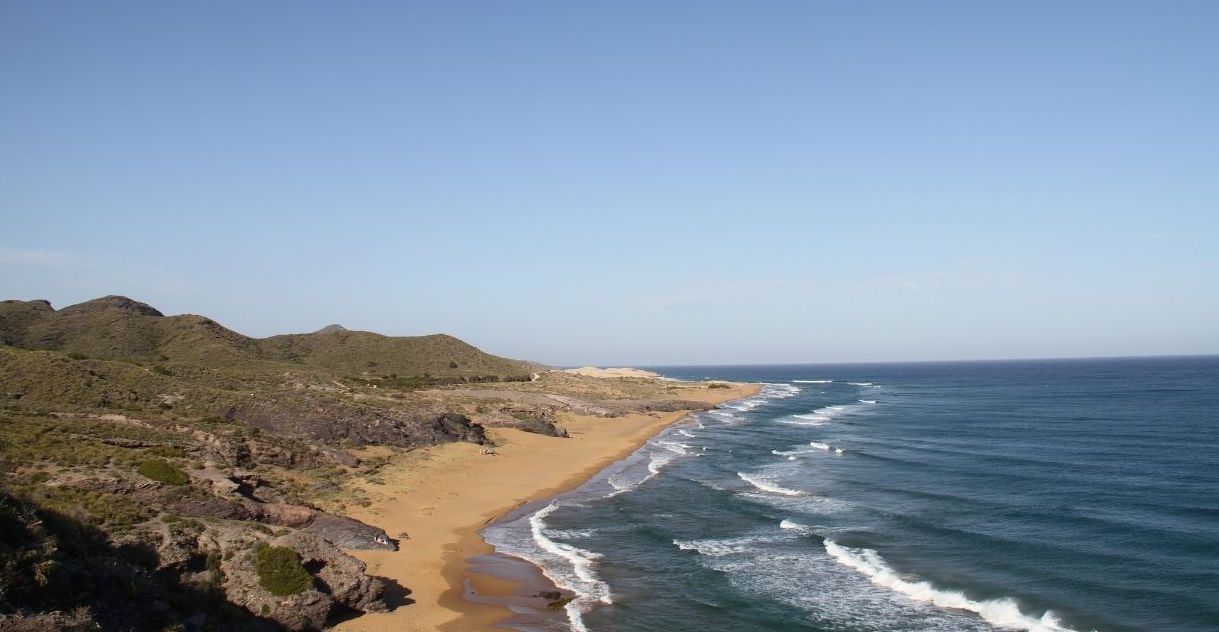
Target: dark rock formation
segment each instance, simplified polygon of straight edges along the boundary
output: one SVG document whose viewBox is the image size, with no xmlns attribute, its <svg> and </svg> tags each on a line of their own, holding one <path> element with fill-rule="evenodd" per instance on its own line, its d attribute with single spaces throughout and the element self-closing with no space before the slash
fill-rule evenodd
<svg viewBox="0 0 1219 632">
<path fill-rule="evenodd" d="M 380 549 L 397 550 L 396 546 L 383 530 L 350 518 L 319 512 L 315 512 L 311 521 L 301 530 L 315 535 L 341 548 L 357 550 L 373 550 Z"/>
<path fill-rule="evenodd" d="M 274 623 L 282 629 L 298 631 L 323 629 L 333 618 L 354 613 L 380 611 L 386 607 L 381 597 L 385 585 L 379 580 L 365 575 L 366 565 L 314 534 L 298 531 L 266 541 L 266 536 L 232 523 L 204 526 L 201 532 L 180 533 L 163 542 L 160 551 L 163 566 L 189 573 L 201 550 L 206 552 L 215 570 L 212 575 L 223 578 L 223 589 L 229 601 Z M 313 586 L 299 593 L 285 597 L 274 596 L 261 587 L 258 575 L 248 554 L 259 542 L 293 549 L 314 581 Z"/>
<path fill-rule="evenodd" d="M 568 437 L 567 431 L 555 424 L 554 414 L 546 410 L 537 410 L 529 408 L 511 407 L 504 407 L 487 417 L 484 421 L 487 425 L 495 427 L 512 428 L 537 434 L 558 437 Z"/>
<path fill-rule="evenodd" d="M 420 419 L 420 426 L 423 430 L 421 438 L 427 438 L 426 443 L 431 445 L 455 441 L 463 441 L 478 444 L 486 444 L 485 432 L 481 425 L 472 423 L 470 419 L 464 415 L 449 412 L 433 416 L 429 419 Z M 421 444 L 425 441 L 416 441 Z"/>
<path fill-rule="evenodd" d="M 410 412 L 382 409 L 327 397 L 323 395 L 291 393 L 280 397 L 244 402 L 233 409 L 234 417 L 261 430 L 285 436 L 304 436 L 331 446 L 340 444 L 361 445 L 375 444 L 406 447 L 464 441 L 481 444 L 486 442 L 483 429 L 463 415 L 449 412 Z M 258 456 L 259 460 L 275 457 Z"/>
</svg>

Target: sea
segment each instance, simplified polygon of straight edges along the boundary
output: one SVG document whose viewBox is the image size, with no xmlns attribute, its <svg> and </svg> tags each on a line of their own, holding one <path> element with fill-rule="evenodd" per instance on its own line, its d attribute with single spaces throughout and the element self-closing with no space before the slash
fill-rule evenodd
<svg viewBox="0 0 1219 632">
<path fill-rule="evenodd" d="M 581 487 L 486 528 L 483 535 L 500 553 L 529 560 L 575 599 L 565 606 L 566 617 L 542 627 L 583 631 L 936 631 L 1219 632 L 1219 356 L 1200 357 L 826 365 L 651 367 L 671 379 L 763 382 L 760 394 L 691 416 L 663 431 L 630 457 L 607 468 Z"/>
</svg>

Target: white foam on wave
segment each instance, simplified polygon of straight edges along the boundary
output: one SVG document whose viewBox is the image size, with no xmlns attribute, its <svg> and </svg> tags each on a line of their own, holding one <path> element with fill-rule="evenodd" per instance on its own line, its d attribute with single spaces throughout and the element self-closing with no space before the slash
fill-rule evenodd
<svg viewBox="0 0 1219 632">
<path fill-rule="evenodd" d="M 654 453 L 647 466 L 649 473 L 651 474 L 634 485 L 637 486 L 660 472 L 663 467 L 672 461 L 675 457 L 662 453 Z"/>
<path fill-rule="evenodd" d="M 815 442 L 810 442 L 809 446 L 822 450 L 827 451 L 831 450 L 831 446 L 827 444 L 821 442 L 817 442 L 813 441 Z"/>
<path fill-rule="evenodd" d="M 797 379 L 790 381 L 796 383 L 801 383 L 822 384 L 833 383 L 835 380 L 802 380 Z"/>
<path fill-rule="evenodd" d="M 738 477 L 750 484 L 761 491 L 788 496 L 797 496 L 806 494 L 803 491 L 786 488 L 774 483 L 773 481 L 760 475 L 754 474 L 748 474 L 737 472 Z"/>
<path fill-rule="evenodd" d="M 795 396 L 801 392 L 800 388 L 790 384 L 782 383 L 763 383 L 762 388 L 754 397 L 726 402 L 708 413 L 724 419 L 739 422 L 740 418 L 724 409 L 734 410 L 738 412 L 748 412 L 770 400 L 787 398 Z"/>
<path fill-rule="evenodd" d="M 772 454 L 779 456 L 783 456 L 792 461 L 798 460 L 798 455 L 806 454 L 810 451 L 802 450 L 771 450 Z"/>
<path fill-rule="evenodd" d="M 877 400 L 867 400 L 861 399 L 857 401 L 861 402 L 860 403 L 872 405 L 877 403 Z"/>
<path fill-rule="evenodd" d="M 751 398 L 742 400 L 734 401 L 723 404 L 722 407 L 729 408 L 742 412 L 747 412 L 760 405 L 765 401 L 760 398 Z"/>
<path fill-rule="evenodd" d="M 862 403 L 844 405 L 831 405 L 822 407 L 805 414 L 795 414 L 779 420 L 779 423 L 802 426 L 817 426 L 824 425 L 840 415 L 854 412 L 869 404 L 876 402 L 863 403 L 866 400 L 858 400 Z"/>
<path fill-rule="evenodd" d="M 832 407 L 825 407 L 806 414 L 795 414 L 790 416 L 790 418 L 780 420 L 780 423 L 792 425 L 806 425 L 810 426 L 823 425 L 833 419 L 841 411 Z"/>
<path fill-rule="evenodd" d="M 691 447 L 689 444 L 659 440 L 654 443 L 662 448 L 680 456 L 684 456 L 690 454 L 687 450 Z"/>
<path fill-rule="evenodd" d="M 696 435 L 687 431 L 683 429 L 678 429 L 678 433 L 690 438 L 694 438 L 697 436 Z"/>
<path fill-rule="evenodd" d="M 715 409 L 708 412 L 708 414 L 720 420 L 727 425 L 734 425 L 741 422 L 742 419 L 729 411 L 722 409 Z"/>
<path fill-rule="evenodd" d="M 693 447 L 688 444 L 659 440 L 650 443 L 646 452 L 640 453 L 640 460 L 647 458 L 646 466 L 640 467 L 632 466 L 623 468 L 609 476 L 606 480 L 615 490 L 608 496 L 615 496 L 632 490 L 658 475 L 664 467 L 681 456 L 690 456 L 689 448 Z"/>
<path fill-rule="evenodd" d="M 977 601 L 968 598 L 962 592 L 940 589 L 926 581 L 912 581 L 903 578 L 882 559 L 874 550 L 846 548 L 828 539 L 823 542 L 827 553 L 836 561 L 859 572 L 869 579 L 873 584 L 887 588 L 918 601 L 928 602 L 942 608 L 974 612 L 987 622 L 999 628 L 1022 630 L 1030 632 L 1075 632 L 1064 626 L 1052 612 L 1048 611 L 1038 617 L 1022 613 L 1014 599 L 1008 598 Z"/>
<path fill-rule="evenodd" d="M 931 604 L 910 600 L 871 583 L 867 578 L 833 560 L 821 546 L 792 546 L 792 540 L 810 537 L 799 530 L 806 525 L 787 519 L 780 529 L 769 530 L 778 547 L 759 543 L 749 546 L 740 546 L 734 541 L 684 541 L 686 551 L 705 551 L 697 557 L 699 564 L 722 574 L 734 589 L 747 596 L 765 600 L 776 600 L 806 612 L 814 628 L 821 629 L 846 630 L 851 629 L 953 632 L 996 632 L 995 628 L 970 613 L 943 610 Z M 814 536 L 827 530 L 824 526 L 808 527 Z M 793 499 L 772 497 L 781 501 L 813 500 L 814 496 Z"/>
<path fill-rule="evenodd" d="M 553 564 L 540 565 L 545 575 L 558 586 L 571 591 L 577 596 L 565 606 L 572 629 L 581 632 L 588 632 L 581 616 L 595 601 L 607 605 L 613 603 L 608 585 L 599 578 L 594 569 L 595 561 L 600 558 L 599 554 L 550 539 L 546 533 L 545 518 L 559 507 L 553 502 L 529 517 L 530 530 L 534 541 L 540 549 L 570 566 L 570 570 L 562 569 Z"/>
<path fill-rule="evenodd" d="M 756 545 L 779 541 L 777 538 L 763 535 L 747 535 L 733 538 L 692 540 L 672 540 L 673 544 L 682 550 L 693 551 L 703 556 L 710 557 L 721 557 L 751 552 L 757 549 Z"/>
<path fill-rule="evenodd" d="M 864 387 L 870 387 L 875 385 L 871 382 L 849 382 L 848 384 L 850 385 Z"/>
<path fill-rule="evenodd" d="M 653 464 L 649 462 L 648 469 L 648 473 L 642 477 L 632 481 L 616 476 L 612 476 L 608 479 L 608 483 L 616 490 L 612 492 L 606 497 L 616 496 L 636 488 L 659 473 L 660 467 L 653 468 Z"/>
<path fill-rule="evenodd" d="M 801 392 L 801 388 L 787 383 L 762 383 L 763 385 L 759 395 L 767 399 L 782 399 L 795 396 Z"/>
<path fill-rule="evenodd" d="M 852 505 L 846 501 L 804 492 L 798 495 L 785 495 L 758 491 L 746 490 L 736 493 L 737 498 L 785 512 L 797 512 L 817 516 L 824 516 L 838 514 L 851 509 Z"/>
<path fill-rule="evenodd" d="M 600 529 L 595 528 L 575 529 L 549 529 L 548 527 L 547 531 L 551 536 L 566 539 L 586 539 L 590 537 Z"/>
<path fill-rule="evenodd" d="M 809 526 L 787 519 L 783 519 L 780 523 L 780 528 L 785 530 L 794 531 L 806 535 L 807 535 L 813 532 Z"/>
</svg>

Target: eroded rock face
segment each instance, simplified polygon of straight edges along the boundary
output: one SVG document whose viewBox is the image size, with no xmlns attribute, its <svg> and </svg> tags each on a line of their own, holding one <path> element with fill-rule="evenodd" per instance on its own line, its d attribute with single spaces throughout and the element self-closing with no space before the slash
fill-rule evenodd
<svg viewBox="0 0 1219 632">
<path fill-rule="evenodd" d="M 381 597 L 384 586 L 379 580 L 364 575 L 365 564 L 341 551 L 321 538 L 305 532 L 295 532 L 272 540 L 268 544 L 291 548 L 297 552 L 304 566 L 314 578 L 314 585 L 305 591 L 285 597 L 275 596 L 262 588 L 249 555 L 235 557 L 221 565 L 225 576 L 224 590 L 230 601 L 291 630 L 321 630 L 333 616 L 351 612 L 372 612 L 386 609 Z"/>
<path fill-rule="evenodd" d="M 291 398 L 249 402 L 234 409 L 233 416 L 266 432 L 288 436 L 305 436 L 329 446 L 346 444 L 358 445 L 420 446 L 462 441 L 484 444 L 485 438 L 482 429 L 463 415 L 450 412 L 417 412 L 391 411 L 340 401 L 322 396 L 293 393 Z M 292 463 L 307 456 L 299 454 L 287 459 L 285 455 L 255 454 L 253 460 Z M 317 458 L 327 458 L 319 453 Z"/>
<path fill-rule="evenodd" d="M 396 546 L 383 530 L 353 519 L 330 514 L 308 507 L 283 503 L 262 503 L 244 498 L 188 498 L 171 506 L 179 513 L 193 517 L 253 521 L 269 525 L 303 530 L 343 548 L 361 550 L 396 550 Z"/>
<path fill-rule="evenodd" d="M 315 535 L 341 548 L 359 550 L 396 550 L 396 546 L 383 529 L 349 518 L 316 511 L 311 521 L 301 529 Z"/>
<path fill-rule="evenodd" d="M 422 430 L 421 434 L 430 439 L 430 444 L 436 444 L 454 441 L 462 441 L 480 444 L 486 443 L 485 431 L 480 425 L 471 423 L 470 419 L 464 415 L 455 413 L 442 413 L 431 418 L 430 422 L 421 423 Z"/>
<path fill-rule="evenodd" d="M 379 611 L 386 609 L 381 597 L 384 586 L 380 580 L 367 576 L 365 563 L 335 548 L 333 544 L 307 531 L 300 531 L 274 540 L 271 544 L 293 548 L 301 556 L 302 562 L 318 581 L 318 590 L 329 595 L 337 604 L 361 612 Z"/>
<path fill-rule="evenodd" d="M 567 437 L 567 431 L 556 425 L 554 415 L 550 411 L 518 407 L 504 407 L 479 420 L 491 427 L 511 428 L 533 433 L 557 437 Z"/>
<path fill-rule="evenodd" d="M 162 572 L 177 572 L 184 582 L 211 585 L 223 591 L 227 600 L 272 623 L 271 629 L 302 631 L 323 629 L 333 617 L 345 614 L 385 610 L 381 596 L 385 586 L 380 580 L 364 575 L 366 565 L 315 534 L 299 530 L 275 538 L 252 528 L 248 523 L 220 522 L 199 527 L 166 529 L 157 552 Z M 285 597 L 272 595 L 261 586 L 253 561 L 253 552 L 260 543 L 291 548 L 300 556 L 302 564 L 313 578 L 313 586 L 299 593 Z"/>
<path fill-rule="evenodd" d="M 251 473 L 227 473 L 211 470 L 192 473 L 200 487 L 188 488 L 168 485 L 136 476 L 123 477 L 111 476 L 84 477 L 71 474 L 62 474 L 48 483 L 53 486 L 64 486 L 124 496 L 130 499 L 161 506 L 176 514 L 192 517 L 236 521 L 250 521 L 272 526 L 303 530 L 342 548 L 361 550 L 396 550 L 396 545 L 383 530 L 354 519 L 330 514 L 308 506 L 283 502 L 283 496 L 271 488 L 260 485 L 260 481 Z"/>
</svg>

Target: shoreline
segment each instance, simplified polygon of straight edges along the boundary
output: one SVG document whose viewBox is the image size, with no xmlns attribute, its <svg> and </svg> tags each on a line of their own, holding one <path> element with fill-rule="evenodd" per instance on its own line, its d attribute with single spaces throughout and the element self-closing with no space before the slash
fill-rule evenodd
<svg viewBox="0 0 1219 632">
<path fill-rule="evenodd" d="M 339 624 L 333 629 L 349 632 L 382 632 L 405 630 L 484 630 L 515 617 L 507 606 L 531 597 L 519 593 L 527 578 L 506 579 L 486 571 L 494 550 L 480 535 L 483 528 L 526 504 L 548 499 L 580 486 L 604 468 L 629 456 L 662 430 L 691 414 L 688 410 L 669 412 L 634 413 L 614 418 L 562 415 L 561 424 L 571 436 L 563 439 L 503 428 L 489 428 L 488 434 L 496 444 L 496 456 L 481 455 L 482 445 L 453 443 L 416 450 L 398 457 L 385 468 L 381 483 L 365 483 L 360 486 L 374 501 L 368 506 L 349 509 L 349 515 L 382 528 L 394 538 L 405 532 L 398 551 L 348 551 L 368 564 L 367 574 L 391 579 L 410 589 L 410 601 L 388 612 L 366 614 Z M 734 384 L 728 389 L 710 389 L 700 383 L 692 383 L 680 397 L 716 405 L 757 395 L 762 386 L 754 384 Z M 472 592 L 477 602 L 466 598 Z"/>
</svg>

